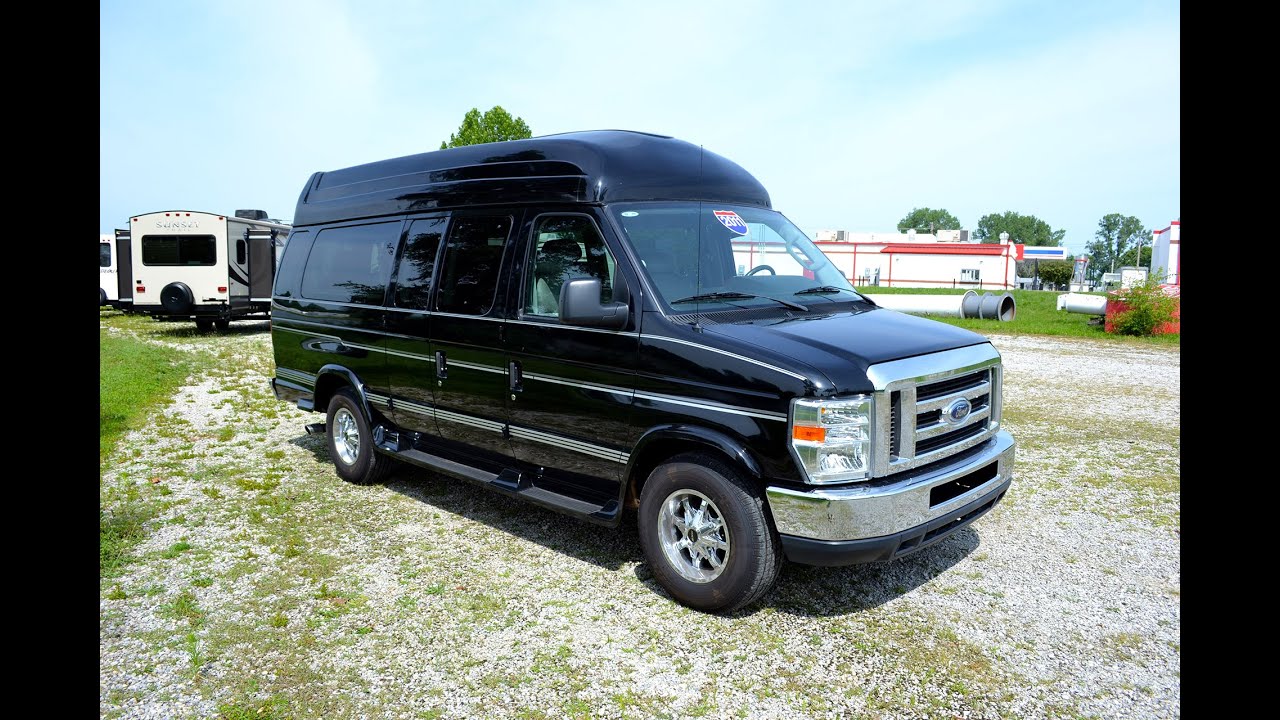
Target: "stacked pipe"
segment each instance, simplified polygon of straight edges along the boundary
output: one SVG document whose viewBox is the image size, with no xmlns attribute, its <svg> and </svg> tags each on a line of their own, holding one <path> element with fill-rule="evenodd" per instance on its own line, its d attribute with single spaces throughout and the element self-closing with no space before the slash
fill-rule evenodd
<svg viewBox="0 0 1280 720">
<path fill-rule="evenodd" d="M 974 290 L 968 290 L 962 295 L 912 295 L 890 294 L 864 294 L 880 307 L 910 314 L 937 315 L 965 318 L 993 319 L 1000 321 L 1012 321 L 1016 315 L 1016 302 L 1010 293 L 995 294 L 988 292 L 980 296 Z"/>
</svg>

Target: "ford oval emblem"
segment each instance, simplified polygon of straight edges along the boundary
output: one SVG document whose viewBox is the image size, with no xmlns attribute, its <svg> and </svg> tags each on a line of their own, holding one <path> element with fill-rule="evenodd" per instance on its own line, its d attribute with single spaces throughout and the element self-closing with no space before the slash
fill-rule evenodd
<svg viewBox="0 0 1280 720">
<path fill-rule="evenodd" d="M 964 398 L 961 398 L 954 401 L 945 408 L 942 413 L 942 417 L 944 421 L 950 424 L 958 424 L 964 420 L 970 413 L 972 408 L 970 401 Z"/>
</svg>

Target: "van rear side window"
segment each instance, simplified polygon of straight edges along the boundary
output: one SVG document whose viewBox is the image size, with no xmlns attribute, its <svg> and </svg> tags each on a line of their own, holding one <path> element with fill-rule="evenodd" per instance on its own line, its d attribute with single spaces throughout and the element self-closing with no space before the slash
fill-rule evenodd
<svg viewBox="0 0 1280 720">
<path fill-rule="evenodd" d="M 213 266 L 216 261 L 216 243 L 213 235 L 144 235 L 141 240 L 143 265 L 152 266 Z"/>
<path fill-rule="evenodd" d="M 301 296 L 308 299 L 381 306 L 390 277 L 401 224 L 397 221 L 365 225 L 329 228 L 318 233 L 302 279 Z"/>
<path fill-rule="evenodd" d="M 395 295 L 395 306 L 403 308 L 427 310 L 432 286 L 435 262 L 446 222 L 446 218 L 427 218 L 414 221 L 408 233 L 398 271 Z"/>
</svg>

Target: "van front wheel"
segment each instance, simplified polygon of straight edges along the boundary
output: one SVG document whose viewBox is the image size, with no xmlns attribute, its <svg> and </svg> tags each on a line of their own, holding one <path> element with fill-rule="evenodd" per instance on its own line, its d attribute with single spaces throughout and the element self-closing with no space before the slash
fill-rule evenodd
<svg viewBox="0 0 1280 720">
<path fill-rule="evenodd" d="M 343 388 L 334 394 L 328 405 L 326 431 L 328 449 L 338 475 L 345 481 L 361 485 L 374 484 L 387 476 L 395 464 L 392 459 L 375 451 L 370 426 L 353 392 L 348 388 Z"/>
<path fill-rule="evenodd" d="M 645 556 L 657 582 L 681 603 L 698 610 L 731 612 L 758 600 L 774 585 L 782 563 L 777 535 L 765 516 L 762 495 L 726 463 L 702 454 L 680 455 L 654 469 L 643 487 L 638 517 L 640 539 Z"/>
</svg>

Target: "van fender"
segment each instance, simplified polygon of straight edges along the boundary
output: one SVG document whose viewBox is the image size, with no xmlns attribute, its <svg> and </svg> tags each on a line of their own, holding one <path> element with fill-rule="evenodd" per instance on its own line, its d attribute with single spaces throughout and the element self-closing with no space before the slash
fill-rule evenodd
<svg viewBox="0 0 1280 720">
<path fill-rule="evenodd" d="M 644 478 L 632 477 L 644 459 L 648 450 L 658 444 L 672 441 L 685 445 L 699 445 L 717 450 L 729 458 L 754 479 L 758 480 L 762 478 L 763 474 L 758 463 L 747 449 L 744 443 L 723 432 L 700 426 L 681 423 L 659 425 L 651 428 L 642 435 L 631 452 L 624 475 L 623 492 L 625 496 L 634 481 L 643 482 Z"/>
<path fill-rule="evenodd" d="M 365 385 L 354 372 L 343 366 L 335 364 L 326 364 L 319 369 L 316 375 L 314 399 L 314 409 L 319 412 L 326 412 L 328 404 L 335 390 L 342 386 L 350 386 L 357 395 L 357 399 L 368 421 L 373 417 L 365 389 Z"/>
</svg>

